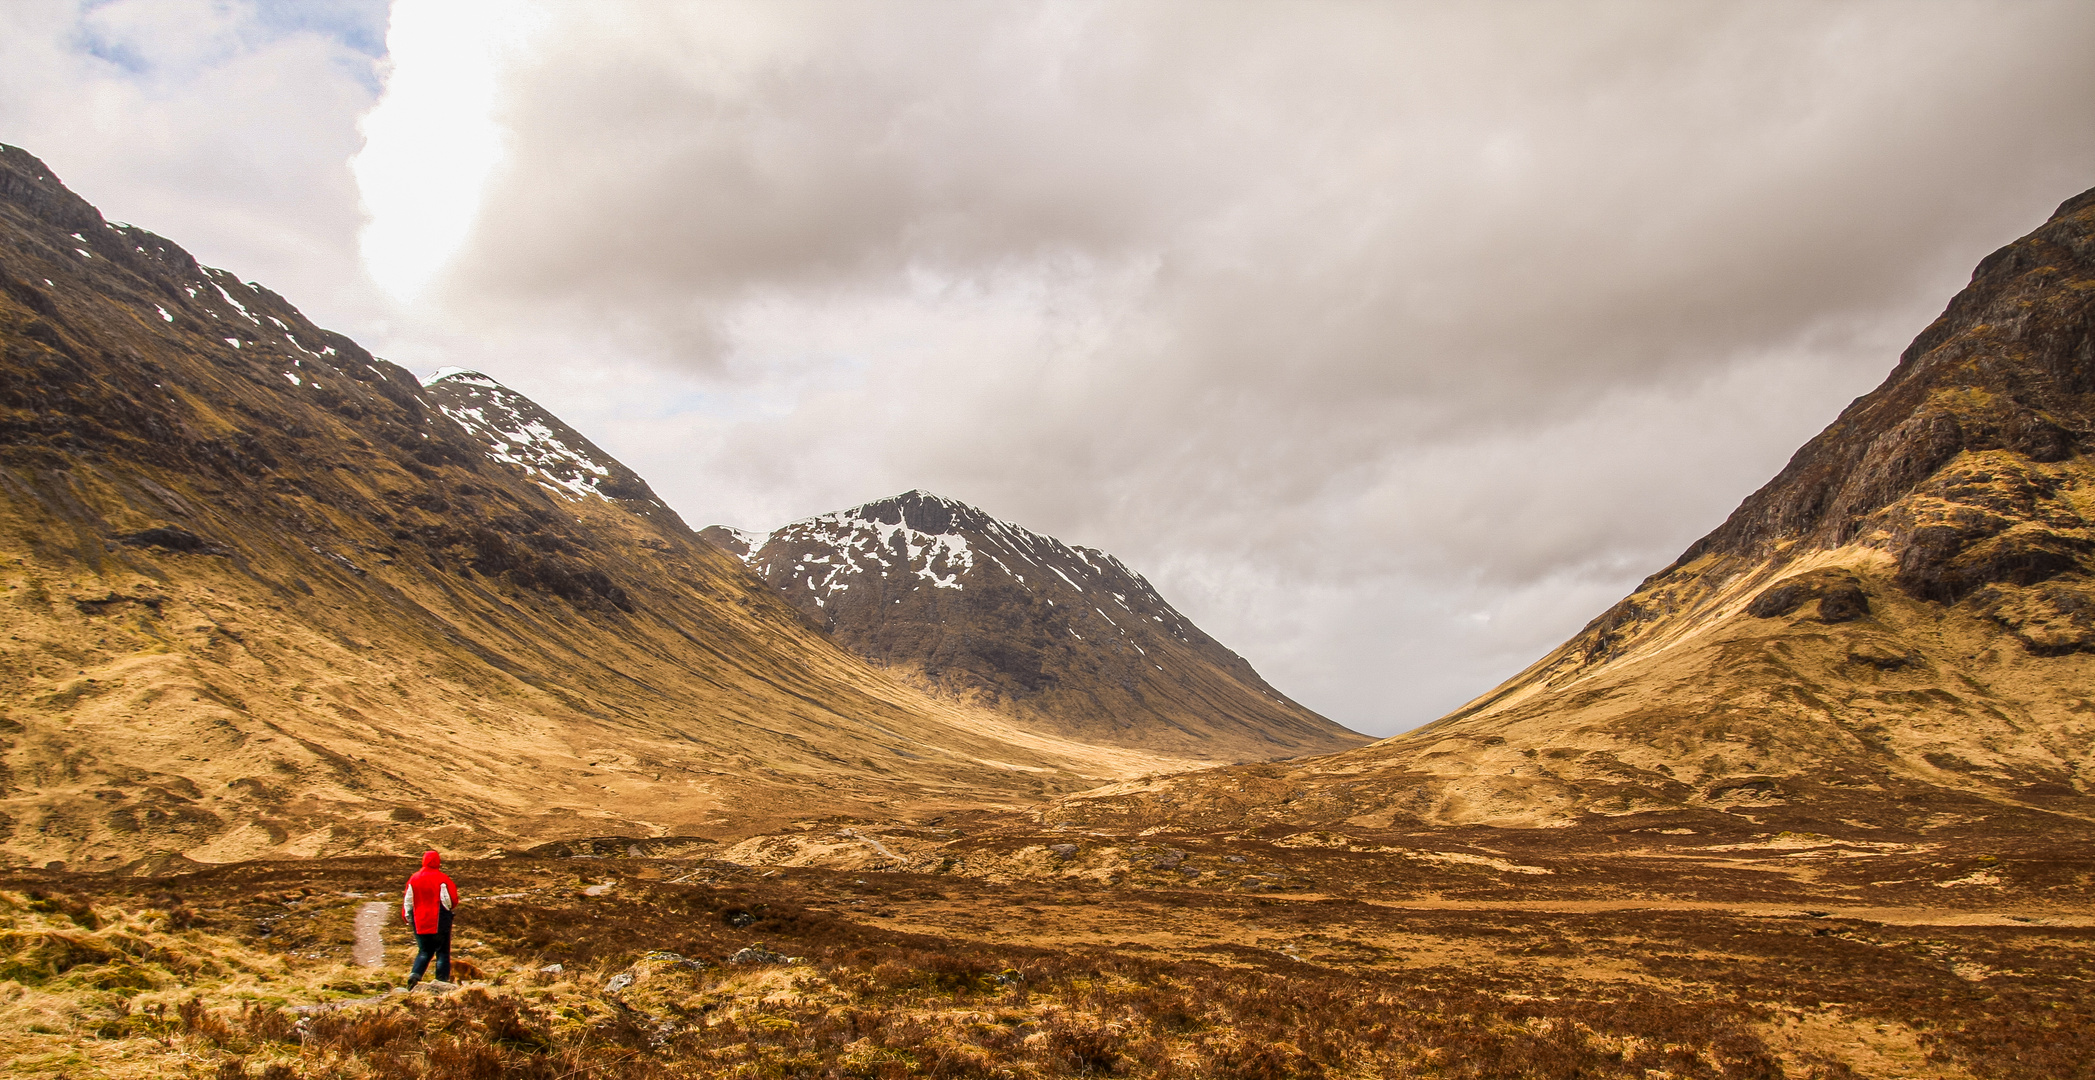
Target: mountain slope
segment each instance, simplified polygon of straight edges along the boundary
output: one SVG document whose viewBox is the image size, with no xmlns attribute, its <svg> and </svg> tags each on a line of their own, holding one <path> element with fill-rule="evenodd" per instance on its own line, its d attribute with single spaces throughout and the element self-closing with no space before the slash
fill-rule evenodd
<svg viewBox="0 0 2095 1080">
<path fill-rule="evenodd" d="M 514 466 L 550 492 L 577 498 L 593 495 L 615 501 L 629 512 L 660 521 L 679 520 L 639 476 L 539 405 L 477 371 L 447 367 L 422 383 L 429 399 L 471 437 L 485 444 L 487 458 Z"/>
<path fill-rule="evenodd" d="M 0 634 L 0 859 L 105 866 L 155 850 L 211 859 L 752 827 L 793 815 L 1025 797 L 1156 766 L 1155 757 L 1059 742 L 903 686 L 833 645 L 727 555 L 697 537 L 638 478 L 526 400 L 466 372 L 429 385 L 310 322 L 269 290 L 207 267 L 145 230 L 106 222 L 25 151 L 0 147 Z"/>
<path fill-rule="evenodd" d="M 854 653 L 1062 736 L 1210 761 L 1262 760 L 1346 749 L 1366 741 L 1277 693 L 1241 658 L 1208 636 L 1165 601 L 1144 578 L 1105 552 L 1069 545 L 928 492 L 914 491 L 797 522 L 760 536 L 716 525 L 701 533 L 737 555 L 805 615 Z"/>
<path fill-rule="evenodd" d="M 2043 227 L 1983 260 L 1970 283 L 1904 353 L 1883 386 L 1855 402 L 1717 529 L 1537 664 L 1448 717 L 1406 735 L 1270 776 L 1222 798 L 1230 779 L 1205 776 L 1118 789 L 1070 804 L 1074 817 L 1172 815 L 1203 798 L 1213 814 L 1306 820 L 1560 825 L 1643 811 L 1713 811 L 1808 824 L 1972 820 L 2095 821 L 2095 446 L 2095 191 L 2067 201 Z"/>
</svg>

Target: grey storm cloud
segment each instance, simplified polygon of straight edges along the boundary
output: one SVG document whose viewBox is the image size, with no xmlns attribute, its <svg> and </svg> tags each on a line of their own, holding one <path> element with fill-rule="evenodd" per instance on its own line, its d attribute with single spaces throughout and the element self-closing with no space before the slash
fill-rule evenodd
<svg viewBox="0 0 2095 1080">
<path fill-rule="evenodd" d="M 1852 396 L 1872 386 L 1978 259 L 2095 179 L 2095 9 L 2071 4 L 765 4 L 566 7 L 505 69 L 496 110 L 509 145 L 441 302 L 488 325 L 550 327 L 721 394 L 770 403 L 706 419 L 704 436 L 631 431 L 632 457 L 686 511 L 758 526 L 911 486 L 931 487 L 1130 557 L 1289 691 L 1370 732 L 1421 723 L 1532 659 L 1711 526 Z"/>
<path fill-rule="evenodd" d="M 1024 280 L 1078 295 L 1103 269 L 1118 302 L 1156 311 L 1175 340 L 1148 344 L 1143 366 L 1210 380 L 1273 377 L 1311 394 L 1412 396 L 1486 389 L 1524 401 L 1690 369 L 1884 304 L 1957 268 L 1947 261 L 2026 219 L 2030 206 L 2002 207 L 2004 186 L 2040 203 L 2081 178 L 2092 84 L 2086 12 L 2032 5 L 1483 5 L 847 5 L 638 3 L 571 6 L 509 70 L 499 111 L 512 145 L 457 279 L 468 292 L 658 332 L 668 358 L 716 362 L 737 306 L 774 291 L 890 290 L 914 277 L 997 289 Z"/>
</svg>

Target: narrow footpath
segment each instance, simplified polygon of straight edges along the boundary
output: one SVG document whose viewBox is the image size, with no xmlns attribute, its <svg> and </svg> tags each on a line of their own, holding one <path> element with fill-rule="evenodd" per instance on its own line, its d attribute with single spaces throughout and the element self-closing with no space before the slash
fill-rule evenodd
<svg viewBox="0 0 2095 1080">
<path fill-rule="evenodd" d="M 392 906 L 385 902 L 367 902 L 358 909 L 355 921 L 355 938 L 351 956 L 353 964 L 368 967 L 379 967 L 383 965 L 383 946 L 381 931 Z"/>
</svg>

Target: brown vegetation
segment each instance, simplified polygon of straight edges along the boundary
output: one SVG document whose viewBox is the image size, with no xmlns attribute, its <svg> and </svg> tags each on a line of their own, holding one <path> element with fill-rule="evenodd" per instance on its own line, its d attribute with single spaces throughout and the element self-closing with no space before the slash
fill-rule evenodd
<svg viewBox="0 0 2095 1080">
<path fill-rule="evenodd" d="M 520 857 L 462 863 L 458 959 L 484 977 L 448 994 L 388 992 L 404 966 L 406 939 L 390 921 L 387 968 L 346 964 L 353 915 L 407 868 L 379 859 L 231 865 L 163 879 L 36 873 L 6 883 L 7 982 L 0 982 L 0 1051 L 45 1073 L 289 1077 L 669 1076 L 824 1077 L 1770 1077 L 1917 1076 L 2060 1080 L 2095 1075 L 2095 1000 L 2081 976 L 2095 953 L 2095 919 L 2085 900 L 2095 865 L 2083 845 L 1990 855 L 1961 840 L 1868 853 L 1818 837 L 1650 833 L 1527 835 L 1496 830 L 1274 838 L 1043 833 L 983 818 L 947 841 L 947 873 L 761 868 L 688 858 Z M 862 821 L 853 830 L 901 842 L 905 833 Z M 1052 844 L 1075 852 L 1042 862 Z"/>
</svg>

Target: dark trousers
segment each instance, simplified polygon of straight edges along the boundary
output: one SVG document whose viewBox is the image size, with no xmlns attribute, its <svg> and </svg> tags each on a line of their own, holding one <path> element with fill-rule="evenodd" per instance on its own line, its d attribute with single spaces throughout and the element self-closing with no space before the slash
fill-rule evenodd
<svg viewBox="0 0 2095 1080">
<path fill-rule="evenodd" d="M 415 933 L 418 951 L 410 971 L 409 984 L 415 983 L 423 977 L 433 957 L 436 965 L 435 980 L 441 982 L 450 982 L 450 954 L 453 913 L 447 909 L 439 912 L 439 929 L 434 933 Z"/>
</svg>

